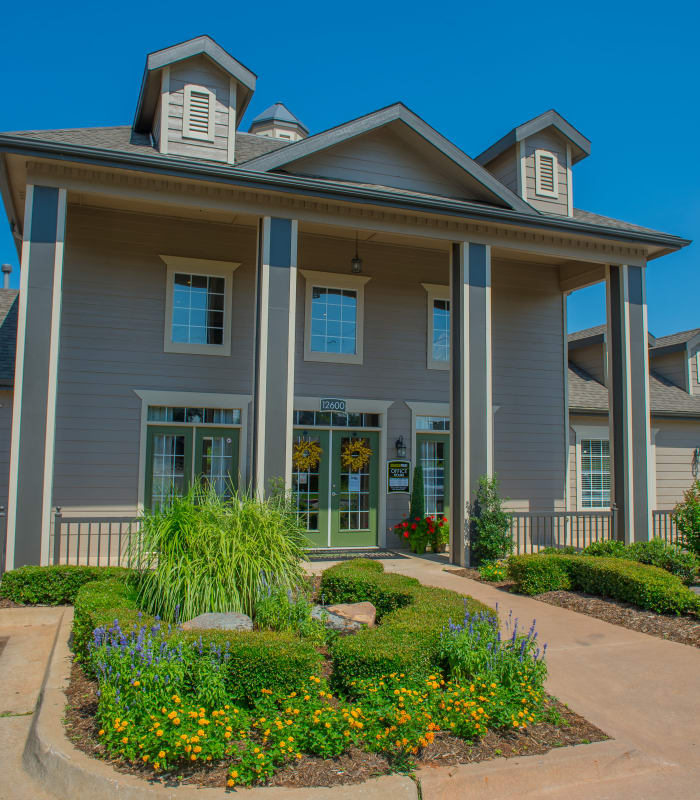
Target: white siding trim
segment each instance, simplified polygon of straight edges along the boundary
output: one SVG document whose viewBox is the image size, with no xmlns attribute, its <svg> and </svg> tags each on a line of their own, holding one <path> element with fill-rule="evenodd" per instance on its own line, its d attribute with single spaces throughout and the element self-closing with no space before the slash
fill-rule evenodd
<svg viewBox="0 0 700 800">
<path fill-rule="evenodd" d="M 558 172 L 558 159 L 556 153 L 542 149 L 535 149 L 535 190 L 537 195 L 558 199 L 559 195 Z M 552 172 L 553 190 L 542 185 L 542 161 L 551 160 L 552 168 Z"/>
<path fill-rule="evenodd" d="M 287 416 L 285 446 L 285 487 L 287 491 L 291 490 L 292 480 L 293 423 L 295 373 L 296 323 L 297 277 L 298 229 L 298 220 L 291 220 L 290 265 L 289 293 L 287 375 L 287 395 L 286 412 Z"/>
<path fill-rule="evenodd" d="M 271 217 L 264 216 L 259 226 L 258 239 L 258 251 L 259 255 L 257 276 L 259 292 L 258 302 L 259 306 L 259 317 L 256 321 L 257 341 L 257 369 L 255 385 L 256 394 L 255 401 L 255 439 L 253 443 L 255 471 L 253 482 L 256 491 L 262 499 L 265 495 L 265 442 L 266 438 L 267 370 L 269 298 L 269 285 L 270 239 Z"/>
<path fill-rule="evenodd" d="M 227 154 L 227 163 L 231 164 L 235 164 L 235 138 L 237 123 L 237 82 L 231 77 L 229 85 L 228 131 Z"/>
<path fill-rule="evenodd" d="M 450 292 L 449 285 L 442 285 L 423 283 L 421 284 L 427 293 L 427 340 L 426 344 L 427 360 L 427 369 L 450 370 L 450 361 L 439 361 L 434 359 L 432 353 L 432 348 L 434 332 L 434 323 L 433 304 L 435 300 L 450 300 Z"/>
<path fill-rule="evenodd" d="M 53 494 L 54 461 L 56 418 L 56 411 L 62 294 L 62 280 L 67 202 L 67 189 L 61 188 L 58 192 L 57 216 L 53 276 L 51 322 L 49 359 L 44 464 L 44 477 L 42 507 L 41 564 L 48 564 L 51 522 L 51 507 Z"/>
<path fill-rule="evenodd" d="M 182 134 L 183 138 L 187 138 L 215 142 L 215 123 L 216 95 L 211 90 L 204 86 L 195 84 L 189 84 L 184 87 L 182 128 Z M 194 123 L 193 102 L 192 93 L 206 97 L 207 109 L 207 127 L 206 132 L 193 127 Z"/>
<path fill-rule="evenodd" d="M 13 404 L 12 431 L 10 453 L 10 470 L 9 474 L 6 546 L 6 570 L 14 569 L 14 563 L 19 457 L 22 405 L 24 358 L 26 331 L 27 303 L 29 265 L 31 241 L 30 241 L 32 218 L 34 185 L 28 184 L 26 188 L 21 259 L 16 356 Z"/>
<path fill-rule="evenodd" d="M 572 149 L 570 144 L 567 144 L 567 162 L 566 166 L 567 184 L 567 213 L 569 217 L 573 217 L 573 199 L 572 176 Z"/>
<path fill-rule="evenodd" d="M 564 451 L 566 456 L 564 460 L 564 509 L 569 511 L 570 495 L 569 465 L 570 443 L 570 423 L 569 400 L 568 359 L 568 292 L 563 292 L 561 296 L 562 298 L 562 334 L 563 356 L 563 405 L 564 427 Z"/>
<path fill-rule="evenodd" d="M 242 488 L 247 484 L 247 452 L 249 409 L 252 399 L 252 395 L 185 392 L 133 389 L 134 393 L 141 399 L 140 444 L 139 455 L 138 496 L 138 514 L 143 513 L 145 505 L 145 482 L 147 450 L 148 407 L 152 405 L 169 406 L 198 406 L 214 408 L 241 408 L 241 425 L 223 426 L 240 429 L 238 464 Z"/>
<path fill-rule="evenodd" d="M 693 393 L 693 387 L 691 367 L 691 358 L 689 345 L 690 344 L 686 343 L 685 348 L 685 364 L 684 377 L 686 384 L 686 390 L 691 396 Z"/>
<path fill-rule="evenodd" d="M 527 192 L 526 169 L 527 158 L 523 141 L 518 141 L 517 146 L 517 193 L 527 202 Z"/>
<path fill-rule="evenodd" d="M 168 153 L 168 126 L 170 98 L 170 66 L 166 66 L 161 73 L 161 108 L 160 123 L 159 146 L 160 151 L 163 155 Z"/>
<path fill-rule="evenodd" d="M 364 286 L 372 278 L 365 276 L 299 269 L 306 282 L 305 301 L 304 349 L 304 361 L 313 361 L 361 365 L 363 361 L 364 300 Z M 312 292 L 314 287 L 355 290 L 357 294 L 356 345 L 356 352 L 352 354 L 325 353 L 311 350 L 311 326 Z"/>
<path fill-rule="evenodd" d="M 233 274 L 241 263 L 203 259 L 197 259 L 160 254 L 160 258 L 167 264 L 165 304 L 164 352 L 206 355 L 231 356 L 231 338 L 232 320 Z M 209 276 L 221 276 L 225 278 L 224 291 L 224 332 L 222 344 L 197 344 L 172 341 L 172 330 L 174 277 L 177 272 Z"/>
</svg>

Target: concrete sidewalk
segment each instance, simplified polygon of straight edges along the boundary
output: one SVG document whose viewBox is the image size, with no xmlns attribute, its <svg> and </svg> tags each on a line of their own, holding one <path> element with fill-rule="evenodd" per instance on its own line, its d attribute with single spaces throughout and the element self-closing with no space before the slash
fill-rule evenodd
<svg viewBox="0 0 700 800">
<path fill-rule="evenodd" d="M 42 686 L 64 609 L 59 608 L 20 608 L 0 609 L 0 725 L 0 750 L 2 754 L 0 774 L 0 800 L 49 800 L 49 796 L 37 785 L 25 771 L 22 764 L 23 749 L 32 721 L 32 717 Z"/>
<path fill-rule="evenodd" d="M 548 691 L 635 753 L 638 774 L 608 779 L 604 773 L 590 776 L 593 782 L 567 783 L 566 775 L 556 775 L 556 767 L 542 768 L 540 786 L 531 788 L 521 785 L 514 770 L 509 793 L 505 784 L 503 796 L 582 799 L 700 798 L 700 650 L 609 624 L 600 620 L 497 589 L 485 584 L 445 572 L 446 558 L 409 556 L 383 562 L 385 569 L 417 578 L 423 583 L 461 592 L 499 609 L 502 617 L 511 609 L 526 627 L 536 618 L 540 641 L 548 643 L 547 660 L 549 668 Z M 477 770 L 472 766 L 456 768 L 451 779 L 424 769 L 420 774 L 423 800 L 453 797 L 479 797 Z M 313 563 L 314 573 L 330 564 Z M 586 751 L 586 745 L 575 750 Z"/>
</svg>

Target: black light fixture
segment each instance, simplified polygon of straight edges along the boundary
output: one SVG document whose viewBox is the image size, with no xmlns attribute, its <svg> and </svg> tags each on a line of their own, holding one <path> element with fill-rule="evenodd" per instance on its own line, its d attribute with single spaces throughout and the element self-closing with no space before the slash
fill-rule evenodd
<svg viewBox="0 0 700 800">
<path fill-rule="evenodd" d="M 351 269 L 352 273 L 356 274 L 360 274 L 362 271 L 363 262 L 362 261 L 358 254 L 358 235 L 356 231 L 355 254 L 351 261 Z"/>
<path fill-rule="evenodd" d="M 401 459 L 406 459 L 407 449 L 402 436 L 400 435 L 398 439 L 396 440 L 395 445 L 396 449 L 397 457 Z"/>
</svg>

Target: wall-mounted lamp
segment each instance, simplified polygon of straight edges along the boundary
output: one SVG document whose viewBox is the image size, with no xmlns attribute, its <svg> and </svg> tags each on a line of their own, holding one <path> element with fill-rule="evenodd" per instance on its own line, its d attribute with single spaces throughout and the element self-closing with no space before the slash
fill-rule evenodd
<svg viewBox="0 0 700 800">
<path fill-rule="evenodd" d="M 395 443 L 397 458 L 406 459 L 407 449 L 402 436 L 399 436 Z"/>
<path fill-rule="evenodd" d="M 358 235 L 356 231 L 355 254 L 351 261 L 351 270 L 353 274 L 360 274 L 362 271 L 363 262 L 358 253 Z"/>
</svg>

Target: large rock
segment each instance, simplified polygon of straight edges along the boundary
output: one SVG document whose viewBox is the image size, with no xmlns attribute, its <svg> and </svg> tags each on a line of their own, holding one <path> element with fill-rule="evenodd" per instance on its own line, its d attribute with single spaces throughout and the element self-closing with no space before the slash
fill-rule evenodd
<svg viewBox="0 0 700 800">
<path fill-rule="evenodd" d="M 339 604 L 327 606 L 327 610 L 331 613 L 338 615 L 347 619 L 362 623 L 370 627 L 375 626 L 376 616 L 376 608 L 369 602 L 359 602 L 348 604 Z"/>
<path fill-rule="evenodd" d="M 182 624 L 183 630 L 190 630 L 209 629 L 239 631 L 249 631 L 253 630 L 253 622 L 251 618 L 245 614 L 232 612 L 214 612 L 202 614 Z"/>
<path fill-rule="evenodd" d="M 359 622 L 354 621 L 328 611 L 328 607 L 320 605 L 314 605 L 311 612 L 312 619 L 322 623 L 327 628 L 342 634 L 354 633 L 360 630 L 366 626 Z"/>
</svg>

